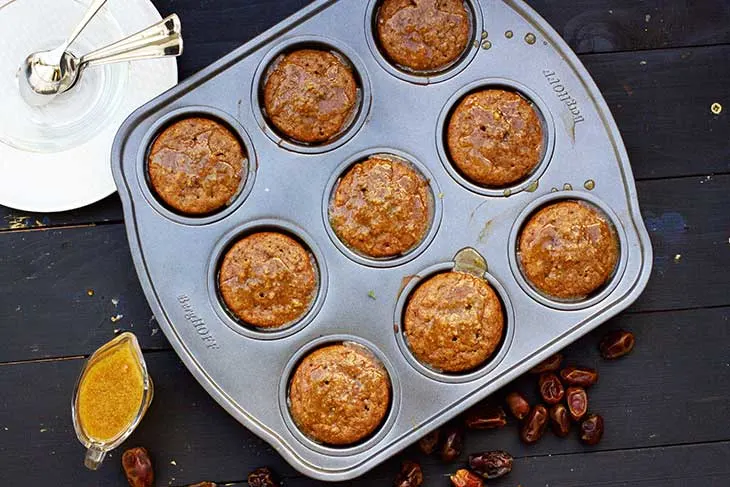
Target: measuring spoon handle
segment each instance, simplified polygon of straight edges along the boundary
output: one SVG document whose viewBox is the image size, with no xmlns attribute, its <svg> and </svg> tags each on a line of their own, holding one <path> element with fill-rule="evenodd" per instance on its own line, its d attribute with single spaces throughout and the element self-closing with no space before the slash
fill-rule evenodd
<svg viewBox="0 0 730 487">
<path fill-rule="evenodd" d="M 176 14 L 172 14 L 159 22 L 151 26 L 112 44 L 96 50 L 81 57 L 80 66 L 91 66 L 126 61 L 156 58 L 170 56 L 179 56 L 183 51 L 183 40 L 181 34 L 181 26 L 180 19 Z"/>
<path fill-rule="evenodd" d="M 67 50 L 69 46 L 73 43 L 83 30 L 106 2 L 108 0 L 94 0 L 85 13 L 83 18 L 67 38 L 65 42 L 58 50 L 62 53 Z"/>
</svg>

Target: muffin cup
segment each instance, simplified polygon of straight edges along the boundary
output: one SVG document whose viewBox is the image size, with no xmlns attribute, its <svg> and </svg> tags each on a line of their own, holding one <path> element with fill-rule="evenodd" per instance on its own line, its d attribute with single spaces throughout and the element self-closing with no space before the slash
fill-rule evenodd
<svg viewBox="0 0 730 487">
<path fill-rule="evenodd" d="M 245 130 L 234 117 L 223 111 L 207 106 L 187 106 L 168 113 L 155 122 L 147 132 L 140 146 L 137 158 L 137 175 L 144 197 L 153 208 L 165 217 L 169 219 L 185 225 L 206 225 L 222 219 L 236 211 L 253 189 L 257 167 L 257 160 L 252 141 Z M 148 170 L 148 158 L 152 145 L 159 134 L 173 123 L 192 117 L 207 118 L 223 124 L 235 134 L 244 149 L 246 157 L 243 167 L 243 178 L 237 192 L 225 207 L 211 213 L 198 216 L 183 214 L 171 208 L 160 199 L 156 194 L 149 179 Z"/>
<path fill-rule="evenodd" d="M 443 204 L 439 195 L 441 191 L 436 181 L 427 168 L 414 157 L 399 150 L 387 148 L 374 148 L 359 153 L 349 158 L 336 169 L 326 186 L 322 203 L 322 212 L 324 225 L 333 244 L 346 256 L 357 263 L 366 266 L 378 268 L 395 267 L 406 263 L 414 259 L 424 251 L 436 236 L 440 225 L 443 212 Z M 392 257 L 377 258 L 368 256 L 346 245 L 338 236 L 331 224 L 329 216 L 329 210 L 337 184 L 350 168 L 356 164 L 376 155 L 386 159 L 390 158 L 406 164 L 418 171 L 429 184 L 432 199 L 431 220 L 428 230 L 420 242 L 405 253 Z"/>
<path fill-rule="evenodd" d="M 371 448 L 383 440 L 395 422 L 400 406 L 400 398 L 401 390 L 398 375 L 384 353 L 371 343 L 354 335 L 338 334 L 318 338 L 308 343 L 295 352 L 287 363 L 279 383 L 279 406 L 285 424 L 294 437 L 306 447 L 320 453 L 335 456 L 348 456 L 358 454 Z M 306 436 L 298 427 L 294 421 L 290 411 L 289 400 L 289 385 L 294 372 L 303 359 L 318 348 L 343 343 L 350 343 L 364 348 L 376 358 L 385 368 L 390 379 L 391 395 L 389 409 L 382 423 L 372 434 L 359 442 L 348 446 L 332 446 L 320 443 Z"/>
<path fill-rule="evenodd" d="M 454 61 L 446 66 L 435 70 L 415 70 L 398 64 L 390 60 L 381 47 L 377 32 L 377 17 L 382 0 L 370 0 L 367 9 L 365 17 L 365 34 L 371 53 L 383 69 L 395 77 L 408 82 L 421 85 L 428 85 L 442 82 L 452 78 L 464 70 L 477 54 L 484 35 L 483 26 L 483 16 L 480 3 L 474 0 L 463 0 L 470 18 L 471 30 L 470 39 L 462 54 Z"/>
<path fill-rule="evenodd" d="M 299 36 L 285 40 L 269 51 L 260 63 L 253 78 L 252 91 L 252 104 L 254 115 L 259 125 L 267 136 L 279 146 L 285 149 L 306 154 L 316 154 L 330 151 L 344 144 L 354 136 L 363 125 L 368 115 L 372 98 L 371 88 L 366 68 L 357 54 L 347 46 L 335 40 L 320 36 Z M 334 55 L 352 70 L 354 76 L 358 86 L 358 99 L 357 104 L 345 127 L 337 134 L 327 141 L 320 143 L 308 143 L 296 140 L 280 132 L 268 118 L 264 104 L 264 87 L 271 71 L 284 55 L 300 49 L 316 49 L 326 51 Z"/>
<path fill-rule="evenodd" d="M 446 103 L 439 116 L 436 128 L 436 143 L 438 153 L 445 168 L 452 178 L 462 186 L 473 192 L 484 196 L 501 197 L 507 197 L 522 191 L 527 190 L 536 183 L 546 170 L 552 158 L 555 144 L 555 127 L 551 113 L 542 99 L 532 90 L 518 82 L 503 78 L 487 78 L 470 83 L 454 93 Z M 447 142 L 448 125 L 456 108 L 463 99 L 470 94 L 485 89 L 501 89 L 514 92 L 521 96 L 530 103 L 535 110 L 543 128 L 543 152 L 540 160 L 532 171 L 525 178 L 511 185 L 500 187 L 488 187 L 477 184 L 463 175 L 453 162 L 449 153 Z"/>
<path fill-rule="evenodd" d="M 520 212 L 511 230 L 508 245 L 510 267 L 515 278 L 520 286 L 528 295 L 541 304 L 558 310 L 569 311 L 584 309 L 595 305 L 604 300 L 617 286 L 625 270 L 628 255 L 627 242 L 625 231 L 614 211 L 602 200 L 591 194 L 578 191 L 560 191 L 547 194 L 533 201 Z M 615 269 L 605 284 L 591 295 L 585 298 L 573 300 L 565 300 L 544 294 L 531 284 L 525 276 L 520 263 L 518 254 L 519 237 L 525 224 L 538 211 L 549 204 L 564 201 L 576 201 L 576 200 L 587 204 L 605 217 L 613 229 L 619 245 L 619 257 Z"/>
<path fill-rule="evenodd" d="M 217 314 L 223 322 L 236 332 L 251 338 L 266 340 L 280 339 L 291 335 L 302 329 L 314 319 L 323 304 L 328 286 L 328 279 L 325 261 L 320 251 L 312 239 L 301 229 L 285 221 L 272 219 L 254 221 L 240 226 L 229 232 L 218 242 L 213 251 L 208 268 L 208 290 L 209 298 Z M 246 322 L 237 317 L 226 305 L 220 292 L 218 281 L 218 277 L 223 258 L 228 250 L 243 237 L 262 231 L 269 231 L 281 233 L 291 237 L 298 241 L 310 254 L 317 276 L 317 292 L 306 313 L 296 320 L 278 327 L 266 328 L 257 327 Z"/>
<path fill-rule="evenodd" d="M 484 262 L 483 258 L 473 249 L 463 249 L 455 256 L 454 261 L 437 264 L 424 269 L 415 276 L 405 285 L 400 294 L 396 305 L 394 317 L 394 325 L 395 336 L 398 346 L 409 364 L 419 372 L 425 376 L 436 381 L 455 384 L 473 381 L 486 375 L 497 367 L 507 354 L 513 339 L 515 323 L 513 307 L 506 290 L 494 276 L 484 270 L 485 264 L 481 264 L 477 261 Z M 412 294 L 419 285 L 436 275 L 450 271 L 463 272 L 477 276 L 487 281 L 496 293 L 502 305 L 504 324 L 502 339 L 497 349 L 487 360 L 473 369 L 462 373 L 450 373 L 437 370 L 419 360 L 413 353 L 407 341 L 403 319 L 408 302 Z"/>
</svg>

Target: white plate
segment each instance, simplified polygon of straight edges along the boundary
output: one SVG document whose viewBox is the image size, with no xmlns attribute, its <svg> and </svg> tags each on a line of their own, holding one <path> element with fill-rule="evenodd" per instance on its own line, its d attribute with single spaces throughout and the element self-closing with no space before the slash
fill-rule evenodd
<svg viewBox="0 0 730 487">
<path fill-rule="evenodd" d="M 97 98 L 81 105 L 83 116 L 73 122 L 75 136 L 65 142 L 55 136 L 53 131 L 40 131 L 27 141 L 12 138 L 18 111 L 0 107 L 0 204 L 25 211 L 46 212 L 66 211 L 88 205 L 100 200 L 116 191 L 110 168 L 110 150 L 116 131 L 127 116 L 140 106 L 173 86 L 177 83 L 177 64 L 174 58 L 141 61 L 91 69 L 84 74 L 86 83 L 108 83 L 115 80 L 122 80 Z M 31 51 L 58 44 L 80 18 L 90 0 L 0 0 L 0 61 L 13 59 L 12 66 L 18 66 L 23 58 L 17 59 L 19 51 Z M 74 45 L 80 51 L 101 46 L 96 44 L 110 37 L 114 40 L 138 31 L 162 18 L 149 0 L 110 0 Z M 0 62 L 0 87 L 6 96 L 13 88 L 15 69 Z M 79 96 L 77 92 L 68 96 Z"/>
</svg>

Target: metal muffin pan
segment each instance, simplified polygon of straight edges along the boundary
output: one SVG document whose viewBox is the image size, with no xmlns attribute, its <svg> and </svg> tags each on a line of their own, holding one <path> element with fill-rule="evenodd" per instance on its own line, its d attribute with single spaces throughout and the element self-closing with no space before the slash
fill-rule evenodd
<svg viewBox="0 0 730 487">
<path fill-rule="evenodd" d="M 131 251 L 143 289 L 166 336 L 198 381 L 230 414 L 277 449 L 296 469 L 310 476 L 329 481 L 353 479 L 447 421 L 628 306 L 640 295 L 651 273 L 652 249 L 640 216 L 631 169 L 619 132 L 601 95 L 581 63 L 546 22 L 520 0 L 467 0 L 474 15 L 474 39 L 469 51 L 446 72 L 419 77 L 389 65 L 378 50 L 372 31 L 376 0 L 319 0 L 136 111 L 121 127 L 112 150 L 112 169 L 123 202 Z M 464 248 L 474 248 L 487 262 L 486 278 L 502 298 L 507 323 L 501 348 L 482 367 L 463 375 L 440 374 L 417 362 L 406 347 L 399 321 L 409 292 L 427 276 L 453 268 L 456 255 Z M 370 439 L 343 449 L 318 444 L 303 436 L 293 424 L 285 401 L 289 375 L 303 353 L 321 344 L 345 340 L 363 344 L 382 360 L 391 377 L 392 404 L 386 421 Z M 347 167 L 370 154 L 385 153 L 404 158 L 430 179 L 435 204 L 432 226 L 423 243 L 411 253 L 390 261 L 364 258 L 344 247 L 329 226 L 326 209 L 335 183 Z M 608 286 L 582 303 L 558 303 L 536 293 L 522 277 L 515 257 L 517 236 L 523 220 L 547 201 L 580 198 L 600 208 L 613 222 L 620 240 L 620 264 Z M 483 85 L 512 87 L 531 101 L 541 114 L 547 136 L 544 160 L 528 180 L 497 191 L 471 187 L 453 168 L 443 147 L 445 117 L 465 93 Z M 239 236 L 259 228 L 280 229 L 307 245 L 318 265 L 320 290 L 307 316 L 289 327 L 271 332 L 245 327 L 228 313 L 217 294 L 217 264 L 223 251 Z M 352 126 L 330 145 L 304 147 L 282 139 L 269 127 L 258 101 L 261 77 L 278 54 L 302 43 L 326 46 L 346 57 L 359 74 L 362 101 Z M 207 116 L 225 122 L 240 138 L 248 154 L 248 178 L 228 208 L 202 218 L 178 215 L 161 204 L 150 190 L 146 175 L 146 157 L 150 143 L 167 123 L 187 115 Z"/>
</svg>

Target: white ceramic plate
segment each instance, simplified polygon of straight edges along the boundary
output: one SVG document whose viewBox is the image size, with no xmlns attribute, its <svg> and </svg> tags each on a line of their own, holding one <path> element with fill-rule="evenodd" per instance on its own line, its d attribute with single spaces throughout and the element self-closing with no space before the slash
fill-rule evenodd
<svg viewBox="0 0 730 487">
<path fill-rule="evenodd" d="M 4 107 L 0 109 L 0 204 L 25 211 L 54 212 L 75 209 L 98 201 L 116 191 L 110 168 L 110 150 L 117 129 L 132 111 L 177 83 L 177 62 L 172 58 L 142 61 L 89 69 L 81 81 L 93 88 L 82 92 L 83 86 L 78 86 L 78 92 L 67 94 L 78 98 L 72 106 L 80 107 L 75 117 L 65 113 L 69 122 L 62 128 L 41 127 L 36 132 L 17 129 L 27 117 L 23 107 L 8 107 L 17 88 L 15 71 L 25 55 L 32 51 L 57 46 L 83 14 L 90 0 L 0 0 L 0 94 Z M 74 46 L 79 53 L 138 31 L 162 18 L 149 0 L 109 0 Z M 61 132 L 74 134 L 69 137 L 57 136 Z M 51 105 L 44 110 L 59 110 Z"/>
</svg>

